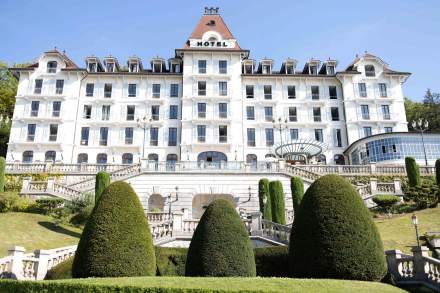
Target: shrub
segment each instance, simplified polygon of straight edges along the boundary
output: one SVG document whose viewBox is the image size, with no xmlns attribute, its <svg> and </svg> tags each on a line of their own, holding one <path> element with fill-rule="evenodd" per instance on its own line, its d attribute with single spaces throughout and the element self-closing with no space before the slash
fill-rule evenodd
<svg viewBox="0 0 440 293">
<path fill-rule="evenodd" d="M 259 197 L 260 211 L 262 214 L 264 219 L 269 220 L 267 221 L 272 221 L 271 204 L 269 190 L 269 180 L 265 178 L 264 178 L 259 181 Z"/>
<path fill-rule="evenodd" d="M 104 190 L 109 186 L 110 182 L 110 174 L 105 171 L 101 171 L 96 174 L 95 183 L 95 204 L 98 202 Z"/>
<path fill-rule="evenodd" d="M 38 199 L 36 200 L 38 212 L 44 214 L 48 215 L 54 212 L 55 209 L 59 208 L 64 204 L 64 200 L 59 198 L 46 198 L 42 199 Z"/>
<path fill-rule="evenodd" d="M 283 225 L 286 223 L 285 218 L 285 203 L 283 187 L 281 182 L 279 181 L 272 181 L 269 185 L 269 190 L 271 202 L 272 217 L 272 221 L 276 223 L 283 224 Z"/>
<path fill-rule="evenodd" d="M 4 157 L 0 157 L 0 192 L 4 192 L 5 190 L 5 172 L 6 162 Z"/>
<path fill-rule="evenodd" d="M 185 267 L 188 249 L 186 248 L 177 248 L 159 247 L 155 247 L 156 258 L 157 272 L 157 276 L 185 276 Z"/>
<path fill-rule="evenodd" d="M 294 210 L 294 214 L 296 214 L 299 208 L 302 199 L 304 195 L 304 185 L 303 181 L 300 177 L 294 176 L 293 176 L 290 183 L 292 198 L 293 206 Z"/>
<path fill-rule="evenodd" d="M 421 186 L 410 187 L 408 184 L 403 186 L 404 195 L 404 199 L 408 201 L 413 201 L 418 209 L 422 209 L 436 207 L 439 201 L 440 192 L 439 187 L 436 183 L 434 177 L 424 177 L 421 181 Z"/>
<path fill-rule="evenodd" d="M 435 168 L 436 178 L 436 182 L 439 187 L 440 185 L 440 159 L 437 159 L 435 163 Z"/>
<path fill-rule="evenodd" d="M 72 274 L 73 278 L 90 277 L 110 277 L 155 275 L 156 267 L 150 227 L 138 197 L 129 184 L 125 182 L 115 182 L 107 187 L 102 194 L 99 202 L 94 209 L 84 228 L 73 262 Z"/>
<path fill-rule="evenodd" d="M 420 172 L 419 167 L 416 161 L 413 157 L 405 157 L 405 165 L 408 179 L 408 183 L 410 187 L 414 187 L 422 185 L 421 184 Z"/>
<path fill-rule="evenodd" d="M 272 247 L 254 248 L 257 276 L 264 277 L 289 277 L 288 248 L 289 247 L 283 246 L 276 246 Z"/>
<path fill-rule="evenodd" d="M 371 218 L 370 214 L 363 201 L 352 185 L 340 176 L 332 174 L 324 176 L 315 181 L 307 190 L 293 224 L 290 242 L 289 255 L 292 273 L 295 277 L 316 278 L 345 279 L 375 281 L 381 280 L 386 272 L 386 266 L 382 243 L 378 231 Z"/>
<path fill-rule="evenodd" d="M 228 201 L 223 199 L 217 199 L 208 206 L 199 223 L 193 235 L 187 256 L 185 272 L 186 276 L 215 276 L 222 277 L 255 276 L 256 272 L 254 254 L 247 230 L 236 211 Z"/>
<path fill-rule="evenodd" d="M 91 205 L 85 207 L 72 216 L 71 220 L 70 218 L 70 223 L 77 226 L 85 225 L 92 212 L 94 207 Z"/>
<path fill-rule="evenodd" d="M 373 200 L 373 202 L 377 204 L 380 209 L 388 213 L 390 213 L 390 211 L 391 207 L 400 201 L 400 197 L 390 194 L 378 194 L 380 195 L 375 195 L 372 200 Z"/>
<path fill-rule="evenodd" d="M 5 193 L 0 193 L 0 213 L 9 212 L 27 212 L 29 209 L 35 202 L 31 199 L 20 197 L 17 193 L 13 192 L 3 192 Z"/>
<path fill-rule="evenodd" d="M 62 262 L 57 265 L 49 270 L 45 276 L 45 280 L 50 280 L 67 279 L 71 279 L 72 277 L 72 268 L 73 258 L 69 258 L 69 259 Z"/>
</svg>

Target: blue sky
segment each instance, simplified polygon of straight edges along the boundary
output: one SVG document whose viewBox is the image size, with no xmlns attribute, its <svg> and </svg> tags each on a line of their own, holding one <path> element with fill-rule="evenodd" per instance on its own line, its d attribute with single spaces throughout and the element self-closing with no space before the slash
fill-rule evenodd
<svg viewBox="0 0 440 293">
<path fill-rule="evenodd" d="M 324 60 L 330 57 L 339 60 L 339 70 L 344 69 L 355 57 L 356 53 L 367 51 L 381 57 L 393 69 L 414 73 L 403 87 L 405 95 L 419 101 L 428 87 L 440 92 L 440 0 L 421 0 L 317 1 L 313 0 L 303 1 L 262 1 L 258 0 L 248 1 L 231 0 L 225 1 L 185 1 L 107 0 L 103 1 L 57 0 L 0 0 L 0 59 L 11 64 L 33 60 L 46 50 L 56 46 L 67 53 L 79 65 L 84 66 L 84 58 L 92 54 L 101 57 L 111 54 L 125 64 L 127 57 L 136 54 L 146 62 L 156 55 L 166 58 L 173 57 L 174 49 L 182 46 L 195 26 L 205 6 L 219 6 L 223 17 L 242 47 L 251 50 L 251 56 L 257 60 L 266 56 L 275 60 L 277 68 L 285 57 L 292 57 L 298 60 L 300 68 L 311 57 Z"/>
</svg>

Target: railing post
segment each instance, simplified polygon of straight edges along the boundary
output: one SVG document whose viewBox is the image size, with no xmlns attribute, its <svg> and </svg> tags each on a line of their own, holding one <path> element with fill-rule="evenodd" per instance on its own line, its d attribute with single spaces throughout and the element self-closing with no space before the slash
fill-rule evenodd
<svg viewBox="0 0 440 293">
<path fill-rule="evenodd" d="M 179 211 L 173 213 L 172 221 L 173 225 L 173 236 L 175 232 L 180 233 L 183 231 L 183 217 L 184 213 L 183 213 Z"/>
<path fill-rule="evenodd" d="M 145 170 L 148 169 L 148 160 L 146 159 L 141 159 L 141 169 Z"/>
<path fill-rule="evenodd" d="M 426 246 L 414 246 L 411 251 L 413 252 L 413 260 L 414 276 L 416 280 L 423 281 L 427 279 L 427 275 L 425 271 L 425 260 L 422 258 L 429 256 L 428 254 L 429 250 Z"/>
<path fill-rule="evenodd" d="M 285 161 L 286 160 L 282 159 L 278 161 L 279 165 L 279 170 L 281 171 L 285 170 Z"/>
<path fill-rule="evenodd" d="M 378 182 L 377 178 L 370 178 L 370 187 L 371 195 L 373 195 L 377 193 L 377 180 Z"/>
<path fill-rule="evenodd" d="M 23 260 L 25 249 L 24 247 L 19 246 L 15 246 L 8 250 L 9 254 L 12 258 L 12 260 L 10 266 L 10 271 L 17 280 L 23 280 L 24 278 L 23 265 Z"/>
<path fill-rule="evenodd" d="M 184 220 L 189 219 L 189 210 L 190 209 L 186 208 L 181 209 L 183 210 L 183 218 Z"/>
<path fill-rule="evenodd" d="M 262 235 L 262 213 L 260 212 L 253 212 L 249 214 L 251 218 L 250 229 L 251 227 L 251 235 Z"/>
<path fill-rule="evenodd" d="M 54 184 L 55 178 L 53 177 L 48 177 L 47 182 L 46 192 L 53 192 L 54 190 Z"/>
<path fill-rule="evenodd" d="M 393 179 L 394 187 L 394 194 L 400 195 L 403 194 L 401 184 L 401 179 L 399 178 L 395 178 Z"/>
<path fill-rule="evenodd" d="M 36 250 L 35 253 L 35 257 L 38 258 L 38 262 L 36 267 L 35 278 L 37 280 L 43 280 L 47 273 L 48 269 L 50 253 L 50 251 L 44 250 Z"/>
<path fill-rule="evenodd" d="M 29 186 L 32 179 L 31 177 L 26 177 L 22 179 L 22 184 L 21 193 L 25 192 L 29 190 Z"/>
<path fill-rule="evenodd" d="M 251 168 L 251 165 L 247 163 L 245 163 L 245 172 L 249 172 Z"/>
<path fill-rule="evenodd" d="M 375 174 L 376 172 L 376 164 L 374 163 L 370 163 L 370 170 L 371 174 Z"/>
</svg>

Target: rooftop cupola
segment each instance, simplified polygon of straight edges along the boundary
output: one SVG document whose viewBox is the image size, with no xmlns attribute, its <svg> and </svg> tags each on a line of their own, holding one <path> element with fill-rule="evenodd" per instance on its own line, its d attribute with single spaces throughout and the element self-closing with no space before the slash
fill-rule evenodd
<svg viewBox="0 0 440 293">
<path fill-rule="evenodd" d="M 295 74 L 295 72 L 297 64 L 297 60 L 291 58 L 287 58 L 282 64 L 280 71 L 281 74 Z"/>
<path fill-rule="evenodd" d="M 109 56 L 104 58 L 103 62 L 105 70 L 105 72 L 116 72 L 120 71 L 120 67 L 117 58 L 114 57 L 110 55 Z"/>
<path fill-rule="evenodd" d="M 130 57 L 127 62 L 128 67 L 128 71 L 131 73 L 135 73 L 139 72 L 143 70 L 143 67 L 142 62 L 140 58 L 136 56 L 132 56 L 134 57 Z"/>
<path fill-rule="evenodd" d="M 104 72 L 104 67 L 103 67 L 101 62 L 98 57 L 97 57 L 93 55 L 91 56 L 86 58 L 86 67 L 88 72 Z"/>
</svg>

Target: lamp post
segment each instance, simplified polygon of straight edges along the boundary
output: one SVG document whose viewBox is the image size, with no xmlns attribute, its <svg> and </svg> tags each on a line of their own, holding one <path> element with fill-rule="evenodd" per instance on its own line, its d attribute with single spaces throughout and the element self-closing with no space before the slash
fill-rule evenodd
<svg viewBox="0 0 440 293">
<path fill-rule="evenodd" d="M 413 226 L 414 225 L 416 233 L 417 246 L 420 247 L 419 239 L 418 222 L 417 216 L 414 213 L 411 218 L 412 222 Z"/>
<path fill-rule="evenodd" d="M 147 118 L 149 117 L 145 116 L 142 118 L 138 118 L 137 121 L 136 119 L 138 128 L 144 129 L 143 130 L 143 135 L 142 154 L 142 158 L 145 159 L 145 146 L 146 136 L 146 132 L 152 121 L 152 118 Z"/>
<path fill-rule="evenodd" d="M 171 220 L 171 216 L 172 212 L 171 213 L 172 207 L 172 202 L 173 202 L 177 202 L 178 200 L 178 186 L 176 186 L 175 189 L 176 195 L 176 199 L 173 201 L 172 200 L 172 195 L 171 191 L 168 197 L 169 209 L 169 216 Z"/>
<path fill-rule="evenodd" d="M 287 129 L 287 119 L 284 119 L 284 122 L 281 117 L 277 119 L 279 120 L 273 120 L 272 122 L 275 129 L 279 130 L 280 136 L 280 143 L 281 157 L 283 160 L 283 138 L 282 134 L 283 130 Z"/>
<path fill-rule="evenodd" d="M 425 161 L 425 165 L 428 166 L 428 162 L 427 158 L 425 145 L 424 140 L 424 132 L 428 130 L 429 124 L 430 123 L 426 120 L 423 121 L 420 117 L 420 119 L 416 121 L 415 120 L 412 122 L 412 126 L 414 130 L 419 131 L 421 134 L 423 148 Z"/>
</svg>

